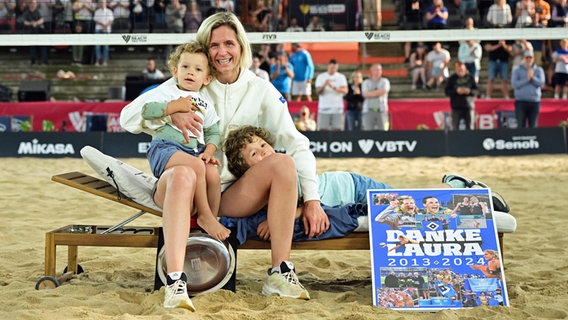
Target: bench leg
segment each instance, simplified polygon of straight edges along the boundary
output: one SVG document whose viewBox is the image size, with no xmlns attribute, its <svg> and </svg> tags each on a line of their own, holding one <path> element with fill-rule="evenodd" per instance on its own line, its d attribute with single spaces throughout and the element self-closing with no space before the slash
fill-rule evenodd
<svg viewBox="0 0 568 320">
<path fill-rule="evenodd" d="M 45 275 L 48 276 L 55 277 L 56 259 L 56 248 L 54 238 L 54 233 L 46 233 L 45 242 Z"/>
</svg>

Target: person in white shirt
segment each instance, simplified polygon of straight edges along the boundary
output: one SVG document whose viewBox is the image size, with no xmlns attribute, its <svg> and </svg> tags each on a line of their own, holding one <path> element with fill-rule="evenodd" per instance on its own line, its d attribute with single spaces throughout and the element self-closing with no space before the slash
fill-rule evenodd
<svg viewBox="0 0 568 320">
<path fill-rule="evenodd" d="M 261 63 L 260 61 L 260 57 L 258 54 L 254 54 L 251 67 L 250 70 L 259 77 L 268 81 L 271 81 L 269 73 L 265 70 L 260 68 Z"/>
<path fill-rule="evenodd" d="M 327 71 L 318 75 L 315 83 L 316 91 L 319 97 L 318 102 L 318 130 L 327 131 L 342 131 L 344 128 L 344 103 L 343 96 L 348 93 L 348 85 L 347 78 L 342 74 L 338 72 L 339 66 L 335 59 L 331 59 L 328 64 Z"/>
<path fill-rule="evenodd" d="M 95 33 L 103 33 L 110 34 L 112 30 L 112 26 L 114 18 L 113 11 L 107 7 L 107 0 L 99 0 L 97 9 L 95 11 L 93 16 L 93 20 L 95 24 Z M 96 66 L 101 65 L 106 66 L 109 59 L 109 45 L 96 45 L 95 48 Z"/>
<path fill-rule="evenodd" d="M 375 130 L 387 131 L 389 128 L 388 105 L 388 94 L 390 90 L 390 81 L 386 78 L 382 77 L 382 66 L 377 63 L 370 66 L 371 77 L 362 82 L 362 94 L 365 99 L 363 103 L 362 130 L 366 131 Z"/>
<path fill-rule="evenodd" d="M 451 58 L 449 51 L 443 48 L 440 42 L 436 42 L 434 45 L 432 50 L 428 53 L 426 57 L 426 61 L 427 77 L 429 78 L 427 82 L 427 88 L 431 88 L 435 86 L 440 86 L 449 75 L 448 64 Z"/>
<path fill-rule="evenodd" d="M 287 103 L 270 82 L 261 79 L 249 70 L 252 60 L 251 47 L 244 28 L 237 16 L 225 11 L 213 14 L 203 21 L 196 35 L 196 39 L 208 48 L 216 79 L 201 91 L 210 97 L 220 118 L 218 127 L 222 140 L 232 131 L 242 125 L 257 125 L 270 131 L 275 137 L 277 148 L 286 148 L 287 154 L 274 154 L 248 170 L 242 177 L 236 178 L 228 170 L 226 157 L 219 149 L 215 155 L 220 161 L 222 192 L 219 216 L 234 217 L 249 217 L 255 215 L 263 208 L 267 209 L 271 240 L 271 268 L 262 288 L 263 295 L 276 295 L 309 300 L 309 293 L 301 284 L 296 274 L 294 265 L 290 260 L 295 213 L 299 196 L 297 182 L 299 178 L 303 203 L 302 214 L 305 228 L 309 238 L 318 237 L 329 229 L 329 220 L 321 206 L 316 173 L 316 160 L 309 147 L 309 140 L 297 130 L 288 110 Z M 191 176 L 183 172 L 170 172 L 162 175 L 158 181 L 158 191 L 165 196 L 164 202 L 172 206 L 170 211 L 164 210 L 163 215 L 171 219 L 163 219 L 164 226 L 181 235 L 189 228 L 187 193 L 175 191 L 193 188 Z M 157 122 L 144 121 L 141 116 L 144 99 L 144 93 L 125 107 L 121 112 L 120 123 L 129 133 L 150 133 L 169 121 L 185 133 L 189 130 L 196 135 L 201 127 L 199 117 L 193 112 L 180 112 L 172 114 Z M 177 258 L 178 268 L 183 268 L 187 240 L 168 233 L 171 241 L 177 244 L 171 254 Z M 175 81 L 171 79 L 159 85 L 165 87 L 175 86 Z M 187 291 L 178 293 L 187 296 Z M 197 110 L 189 105 L 190 110 Z"/>
<path fill-rule="evenodd" d="M 148 58 L 146 62 L 146 67 L 142 72 L 145 78 L 151 80 L 155 80 L 164 79 L 165 77 L 163 73 L 156 67 L 156 63 L 154 59 L 152 58 Z"/>
</svg>

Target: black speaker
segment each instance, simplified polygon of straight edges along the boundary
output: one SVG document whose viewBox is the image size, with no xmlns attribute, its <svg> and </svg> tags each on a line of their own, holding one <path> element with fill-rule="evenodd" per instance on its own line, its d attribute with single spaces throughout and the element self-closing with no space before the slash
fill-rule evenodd
<svg viewBox="0 0 568 320">
<path fill-rule="evenodd" d="M 131 75 L 127 75 L 125 82 L 125 100 L 128 101 L 134 100 L 137 97 L 143 92 L 150 87 L 158 85 L 165 81 L 164 79 L 154 80 L 150 79 L 146 79 L 143 74 L 135 74 Z"/>
<path fill-rule="evenodd" d="M 20 82 L 20 87 L 18 93 L 18 101 L 46 101 L 50 100 L 50 85 L 49 81 L 45 80 L 24 80 Z"/>
</svg>

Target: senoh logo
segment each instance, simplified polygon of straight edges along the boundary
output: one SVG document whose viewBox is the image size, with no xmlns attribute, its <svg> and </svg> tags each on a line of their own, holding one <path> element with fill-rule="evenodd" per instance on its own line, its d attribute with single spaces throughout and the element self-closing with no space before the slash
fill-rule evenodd
<svg viewBox="0 0 568 320">
<path fill-rule="evenodd" d="M 495 150 L 524 150 L 539 149 L 540 147 L 538 140 L 536 136 L 513 136 L 510 140 L 500 139 L 486 138 L 482 143 L 484 149 L 488 151 Z"/>
</svg>

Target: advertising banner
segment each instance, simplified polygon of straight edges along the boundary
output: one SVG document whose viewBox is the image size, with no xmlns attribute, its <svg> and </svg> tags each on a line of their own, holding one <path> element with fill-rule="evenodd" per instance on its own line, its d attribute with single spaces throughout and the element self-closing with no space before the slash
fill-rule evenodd
<svg viewBox="0 0 568 320">
<path fill-rule="evenodd" d="M 372 265 L 373 301 L 375 306 L 400 310 L 429 311 L 451 308 L 466 308 L 482 306 L 505 306 L 509 305 L 496 228 L 493 214 L 491 193 L 489 189 L 386 189 L 384 190 L 368 190 L 371 258 Z"/>
</svg>

